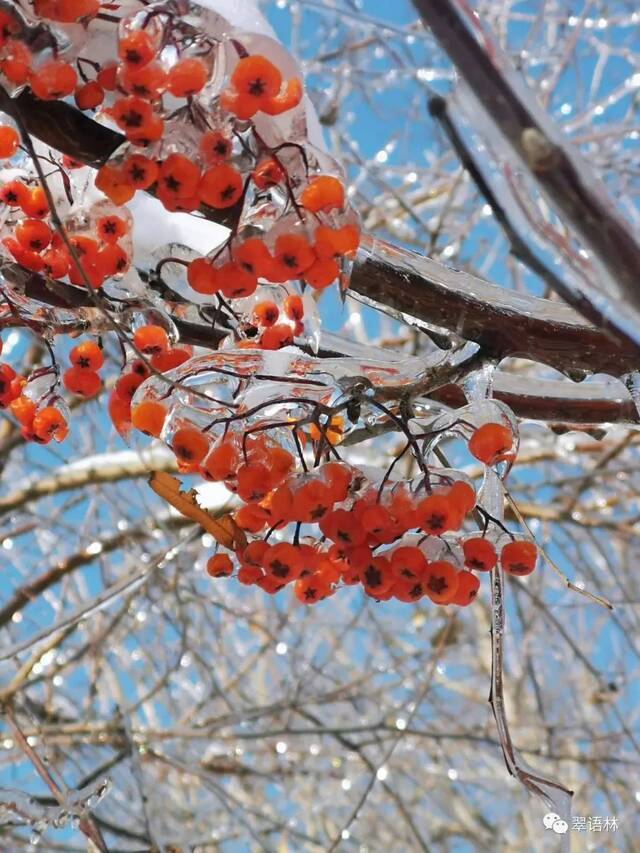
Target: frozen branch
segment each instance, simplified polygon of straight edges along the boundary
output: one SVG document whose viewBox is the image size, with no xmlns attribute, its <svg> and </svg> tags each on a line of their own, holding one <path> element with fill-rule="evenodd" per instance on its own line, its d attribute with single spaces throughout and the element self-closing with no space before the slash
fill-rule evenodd
<svg viewBox="0 0 640 853">
<path fill-rule="evenodd" d="M 615 326 L 620 341 L 638 342 L 624 305 L 632 306 L 635 312 L 640 312 L 640 291 L 637 272 L 640 267 L 640 248 L 627 224 L 606 196 L 605 190 L 544 115 L 523 83 L 509 67 L 485 27 L 466 4 L 457 0 L 412 0 L 416 9 L 491 120 L 496 132 L 508 142 L 518 159 L 530 172 L 564 221 L 570 226 L 589 252 L 598 260 L 601 271 L 609 280 L 609 286 L 600 286 L 601 295 L 615 305 L 600 311 L 585 295 L 580 308 L 593 319 L 599 313 L 607 314 L 607 326 Z"/>
</svg>

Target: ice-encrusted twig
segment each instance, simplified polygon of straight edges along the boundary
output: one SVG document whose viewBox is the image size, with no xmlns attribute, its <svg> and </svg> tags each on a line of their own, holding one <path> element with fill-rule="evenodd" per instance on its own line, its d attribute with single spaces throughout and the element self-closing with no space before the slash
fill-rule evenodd
<svg viewBox="0 0 640 853">
<path fill-rule="evenodd" d="M 519 780 L 526 789 L 540 798 L 563 819 L 570 823 L 571 800 L 573 792 L 561 783 L 545 776 L 528 765 L 515 748 L 512 741 L 505 708 L 503 676 L 504 672 L 504 631 L 505 627 L 504 576 L 500 561 L 491 572 L 491 683 L 489 700 L 494 716 L 504 758 L 509 773 Z M 493 470 L 487 468 L 478 502 L 495 518 L 501 521 L 503 517 L 505 496 L 503 483 Z"/>
<path fill-rule="evenodd" d="M 463 0 L 413 0 L 416 10 L 462 76 L 488 120 L 487 127 L 497 144 L 505 140 L 518 161 L 535 179 L 538 185 L 597 262 L 599 277 L 599 295 L 582 295 L 596 303 L 595 308 L 605 316 L 608 324 L 618 330 L 620 340 L 639 342 L 637 321 L 640 316 L 640 290 L 637 285 L 637 271 L 640 266 L 640 246 L 601 184 L 536 102 L 533 96 L 469 5 Z"/>
<path fill-rule="evenodd" d="M 108 853 L 108 848 L 101 833 L 76 792 L 65 790 L 54 780 L 52 775 L 28 740 L 24 735 L 17 721 L 12 707 L 8 706 L 3 710 L 15 741 L 21 750 L 33 765 L 39 776 L 43 780 L 62 809 L 76 814 L 79 818 L 78 828 L 101 853 Z"/>
<path fill-rule="evenodd" d="M 170 549 L 161 551 L 141 570 L 136 570 L 110 586 L 101 593 L 93 598 L 89 603 L 78 608 L 70 614 L 63 617 L 51 626 L 41 631 L 25 640 L 10 647 L 0 653 L 0 661 L 8 660 L 27 650 L 56 633 L 76 624 L 85 618 L 100 611 L 104 608 L 120 598 L 123 594 L 134 591 L 144 584 L 153 572 L 174 559 L 177 554 L 197 533 L 191 532 Z"/>
</svg>

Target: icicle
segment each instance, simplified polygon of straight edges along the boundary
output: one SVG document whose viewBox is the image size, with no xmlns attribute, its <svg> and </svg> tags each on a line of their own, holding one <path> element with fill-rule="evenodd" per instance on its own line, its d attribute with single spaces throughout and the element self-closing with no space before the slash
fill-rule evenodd
<svg viewBox="0 0 640 853">
<path fill-rule="evenodd" d="M 640 371 L 634 371 L 622 376 L 623 380 L 631 396 L 637 412 L 640 418 Z"/>
</svg>

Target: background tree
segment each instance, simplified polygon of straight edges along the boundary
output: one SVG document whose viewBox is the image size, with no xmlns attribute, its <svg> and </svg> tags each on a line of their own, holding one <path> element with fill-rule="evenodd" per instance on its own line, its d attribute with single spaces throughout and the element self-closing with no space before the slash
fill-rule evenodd
<svg viewBox="0 0 640 853">
<path fill-rule="evenodd" d="M 406 397 L 428 423 L 491 390 L 520 420 L 520 451 L 507 482 L 506 523 L 534 535 L 546 558 L 532 576 L 506 579 L 504 693 L 511 740 L 534 771 L 574 791 L 575 834 L 582 826 L 604 849 L 632 849 L 637 830 L 638 732 L 633 690 L 637 672 L 637 393 L 638 145 L 638 13 L 624 3 L 553 5 L 480 2 L 476 17 L 464 3 L 420 1 L 389 11 L 388 4 L 306 3 L 263 5 L 279 38 L 298 58 L 329 149 L 349 173 L 349 200 L 361 214 L 364 232 L 343 305 L 335 287 L 319 298 L 319 356 L 398 362 L 416 383 Z M 486 581 L 474 606 L 462 609 L 374 601 L 356 588 L 343 590 L 312 608 L 302 608 L 288 590 L 268 598 L 262 590 L 208 577 L 204 569 L 215 539 L 155 497 L 145 481 L 152 470 L 176 471 L 175 456 L 161 444 L 134 437 L 124 446 L 105 414 L 109 386 L 89 401 L 72 402 L 71 432 L 63 444 L 27 444 L 9 414 L 0 423 L 3 482 L 2 560 L 3 846 L 18 851 L 39 840 L 40 849 L 85 849 L 87 842 L 108 850 L 527 849 L 551 842 L 541 820 L 550 805 L 540 801 L 506 770 L 502 749 L 514 770 L 500 707 L 497 727 L 487 700 L 500 610 Z M 61 291 L 7 258 L 3 263 L 3 291 L 15 309 L 3 313 L 3 358 L 28 373 L 51 365 L 51 335 L 106 321 L 82 287 Z M 43 155 L 51 149 L 97 167 L 123 140 L 68 103 L 38 100 L 27 90 L 2 106 Z M 143 282 L 158 287 L 149 258 L 163 241 L 190 244 L 203 220 L 185 220 L 133 201 L 135 256 Z M 406 444 L 392 416 L 381 416 L 349 432 L 339 449 L 354 465 L 387 468 Z M 184 342 L 213 349 L 230 330 L 221 316 L 184 319 L 178 304 L 173 314 Z M 483 469 L 453 440 L 439 447 L 449 461 L 478 482 Z M 263 30 L 256 11 L 214 7 L 244 30 Z M 220 486 L 205 486 L 200 496 L 216 513 L 224 513 L 229 496 Z M 126 5 L 111 4 L 91 26 L 111 27 Z M 408 401 L 389 391 L 389 415 L 402 415 Z M 113 383 L 119 370 L 115 338 L 107 349 Z M 55 336 L 55 354 L 64 371 L 69 348 Z M 399 462 L 407 479 L 417 473 L 411 456 Z M 567 807 L 567 798 L 548 788 L 556 811 Z M 170 266 L 162 283 L 178 286 L 179 273 Z M 233 225 L 233 210 L 216 218 Z"/>
</svg>

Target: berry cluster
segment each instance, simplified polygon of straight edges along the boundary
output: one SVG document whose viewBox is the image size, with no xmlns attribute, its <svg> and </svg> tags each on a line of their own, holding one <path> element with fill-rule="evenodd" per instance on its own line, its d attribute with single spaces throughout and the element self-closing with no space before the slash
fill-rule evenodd
<svg viewBox="0 0 640 853">
<path fill-rule="evenodd" d="M 474 486 L 459 473 L 423 464 L 419 481 L 392 480 L 388 472 L 380 481 L 339 459 L 338 449 L 347 428 L 342 414 L 327 414 L 323 419 L 289 418 L 290 426 L 257 416 L 252 406 L 251 425 L 231 420 L 218 436 L 186 419 L 184 407 L 153 393 L 153 380 L 141 386 L 132 403 L 131 425 L 149 435 L 162 437 L 174 452 L 179 471 L 224 484 L 242 503 L 233 515 L 236 525 L 250 540 L 248 545 L 236 551 L 237 567 L 229 554 L 215 554 L 206 567 L 214 578 L 235 575 L 242 584 L 256 584 L 272 595 L 293 582 L 296 596 L 307 605 L 323 599 L 342 587 L 360 583 L 366 594 L 378 600 L 395 599 L 411 603 L 427 595 L 434 603 L 468 605 L 480 588 L 477 573 L 488 572 L 499 562 L 508 574 L 525 575 L 534 570 L 538 553 L 534 543 L 516 538 L 478 505 Z M 514 459 L 516 442 L 508 422 L 488 420 L 475 426 L 466 421 L 449 425 L 465 435 L 469 454 L 488 466 L 499 466 Z M 475 519 L 483 522 L 480 534 L 462 532 Z M 227 358 L 225 372 L 232 373 L 231 361 Z"/>
<path fill-rule="evenodd" d="M 434 482 L 429 491 L 412 492 L 407 483 L 389 482 L 378 488 L 360 472 L 341 462 L 330 461 L 307 473 L 295 473 L 293 456 L 267 439 L 224 439 L 211 448 L 201 432 L 183 427 L 173 435 L 173 450 L 187 471 L 198 467 L 205 479 L 222 480 L 244 502 L 233 518 L 241 529 L 257 538 L 235 554 L 238 561 L 237 580 L 246 585 L 256 584 L 271 595 L 293 582 L 295 596 L 304 604 L 313 604 L 335 593 L 340 587 L 360 584 L 367 595 L 379 601 L 392 598 L 409 604 L 427 596 L 433 603 L 466 606 L 474 600 L 479 588 L 478 572 L 489 572 L 499 561 L 506 573 L 523 576 L 533 571 L 537 560 L 536 544 L 501 533 L 502 547 L 498 553 L 496 542 L 484 535 L 463 536 L 460 527 L 476 505 L 476 494 L 468 482 L 431 471 Z M 228 577 L 235 573 L 231 557 L 218 553 L 207 563 L 207 572 L 214 577 Z M 295 524 L 296 533 L 292 542 L 268 543 L 272 532 Z"/>
<path fill-rule="evenodd" d="M 25 439 L 41 443 L 66 438 L 69 424 L 60 386 L 72 395 L 91 399 L 104 388 L 100 370 L 122 358 L 107 406 L 112 422 L 123 438 L 133 429 L 165 442 L 174 453 L 179 471 L 223 484 L 239 501 L 232 520 L 246 546 L 214 555 L 207 563 L 208 574 L 258 585 L 271 595 L 291 583 L 299 601 L 311 604 L 356 583 L 373 599 L 468 605 L 477 594 L 480 574 L 500 564 L 506 573 L 525 576 L 536 567 L 537 546 L 515 537 L 485 509 L 473 486 L 462 474 L 430 464 L 431 443 L 451 434 L 463 437 L 469 454 L 488 468 L 506 473 L 518 450 L 515 423 L 498 406 L 484 415 L 472 406 L 427 429 L 396 403 L 388 409 L 376 399 L 376 386 L 396 375 L 399 398 L 412 378 L 385 364 L 354 364 L 352 359 L 317 360 L 286 349 L 298 340 L 312 341 L 316 293 L 337 283 L 343 288 L 361 239 L 358 217 L 350 207 L 341 168 L 306 139 L 303 87 L 292 60 L 270 38 L 234 32 L 222 19 L 174 2 L 142 3 L 140 12 L 118 20 L 108 57 L 98 61 L 90 54 L 99 0 L 33 0 L 34 18 L 0 13 L 0 75 L 14 93 L 25 87 L 40 101 L 65 99 L 122 134 L 124 142 L 95 174 L 65 155 L 35 153 L 21 144 L 18 129 L 9 119 L 0 124 L 2 246 L 5 254 L 24 269 L 50 279 L 59 294 L 87 291 L 100 321 L 83 320 L 79 328 L 92 335 L 69 350 L 69 366 L 61 372 L 51 346 L 52 364 L 21 378 L 9 364 L 0 363 L 0 406 L 11 411 Z M 155 196 L 168 214 L 196 214 L 231 221 L 228 237 L 203 256 L 157 256 L 143 278 L 134 250 L 135 223 L 128 206 L 138 191 Z M 349 465 L 339 450 L 349 431 L 382 413 L 405 435 L 408 445 L 383 476 Z M 180 342 L 174 319 L 199 320 L 229 332 L 220 353 L 204 357 Z M 408 451 L 421 473 L 416 480 L 395 479 L 394 465 Z M 116 356 L 108 338 L 117 317 L 120 349 Z M 45 168 L 53 179 L 46 192 L 39 179 Z M 166 269 L 180 271 L 169 284 L 162 278 Z M 6 301 L 0 320 L 19 308 Z M 49 37 L 34 39 L 32 24 Z M 40 167 L 24 165 L 30 152 Z"/>
<path fill-rule="evenodd" d="M 0 409 L 9 409 L 19 425 L 22 436 L 26 440 L 41 444 L 48 444 L 53 438 L 58 442 L 62 442 L 68 434 L 68 422 L 60 406 L 35 401 L 23 393 L 27 382 L 25 378 L 18 375 L 8 363 L 0 363 Z"/>
<path fill-rule="evenodd" d="M 4 184 L 0 192 L 0 198 L 14 213 L 19 209 L 24 216 L 11 216 L 7 221 L 7 228 L 11 233 L 2 239 L 2 244 L 14 260 L 26 269 L 60 280 L 67 278 L 71 285 L 81 286 L 87 283 L 93 288 L 98 289 L 108 280 L 122 276 L 130 266 L 130 254 L 119 241 L 128 237 L 130 230 L 130 217 L 111 213 L 91 218 L 89 225 L 74 233 L 70 227 L 66 229 L 68 240 L 51 226 L 49 204 L 41 186 L 30 187 L 17 178 Z"/>
</svg>

